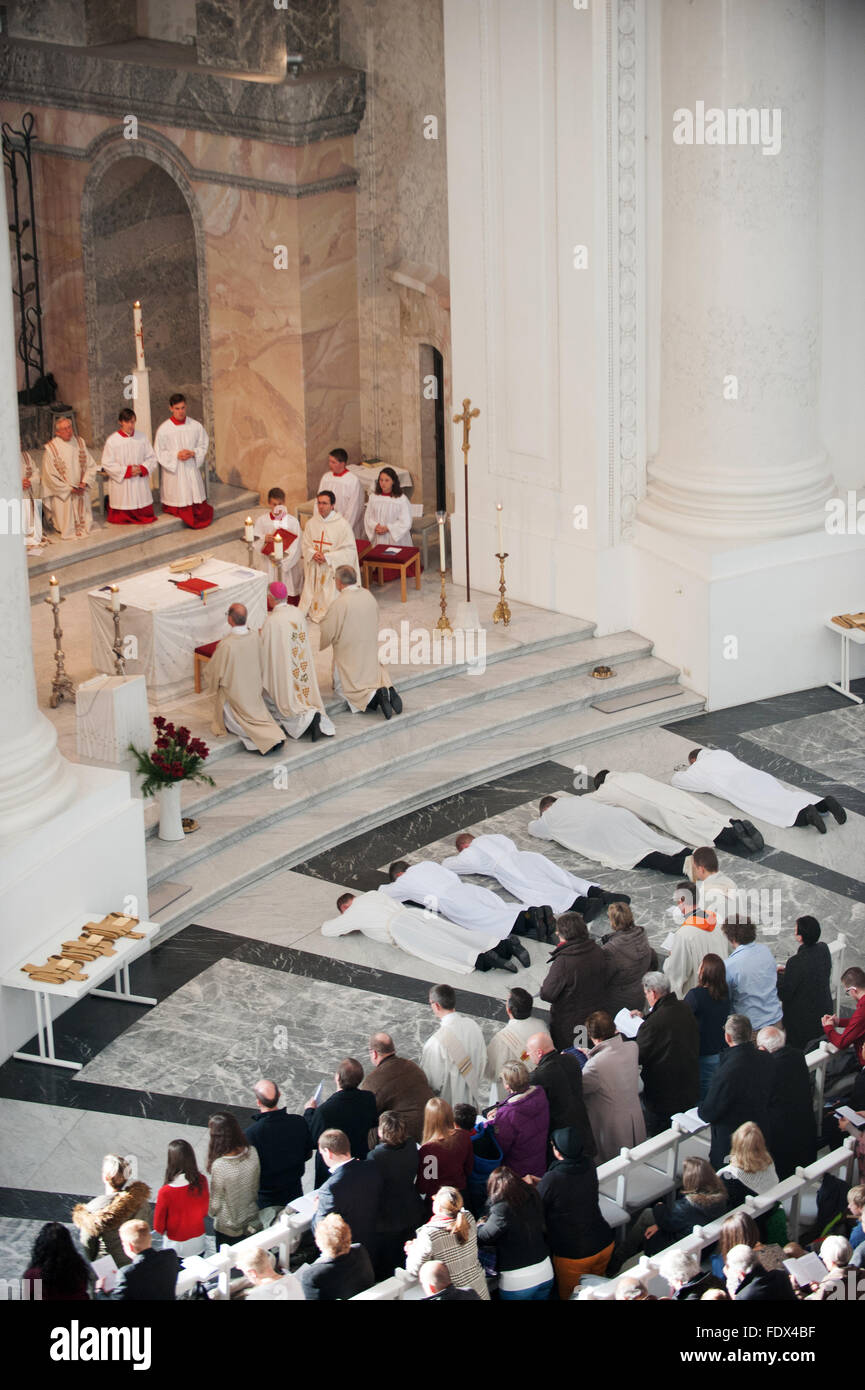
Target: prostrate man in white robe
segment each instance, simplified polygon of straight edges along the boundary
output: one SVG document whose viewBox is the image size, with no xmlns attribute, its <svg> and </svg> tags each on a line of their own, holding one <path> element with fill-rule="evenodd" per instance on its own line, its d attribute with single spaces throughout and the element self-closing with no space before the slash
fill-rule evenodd
<svg viewBox="0 0 865 1390">
<path fill-rule="evenodd" d="M 352 713 L 380 710 L 388 721 L 393 713 L 400 714 L 403 708 L 402 700 L 392 683 L 388 670 L 381 665 L 378 658 L 379 624 L 378 606 L 373 594 L 357 585 L 356 572 L 347 566 L 338 566 L 335 576 L 337 596 L 320 624 L 320 651 L 333 647 L 333 689 L 344 699 Z"/>
<path fill-rule="evenodd" d="M 452 1106 L 466 1102 L 478 1110 L 486 1062 L 486 1051 L 483 1034 L 477 1023 L 456 1011 L 456 995 L 451 985 L 434 985 L 429 992 L 430 1006 L 440 1026 L 424 1045 L 420 1064 L 432 1088 Z"/>
<path fill-rule="evenodd" d="M 21 474 L 21 532 L 24 538 L 26 551 L 35 553 L 43 549 L 43 541 L 40 470 L 29 451 L 20 450 Z"/>
<path fill-rule="evenodd" d="M 261 673 L 264 702 L 269 713 L 291 738 L 300 739 L 308 729 L 313 743 L 322 735 L 334 736 L 335 728 L 324 707 L 318 684 L 314 660 L 303 615 L 287 604 L 286 586 L 279 582 L 272 582 L 268 587 L 267 599 L 268 615 L 260 632 L 261 652 Z"/>
<path fill-rule="evenodd" d="M 698 845 L 714 844 L 725 849 L 746 849 L 753 854 L 764 847 L 763 837 L 750 822 L 731 820 L 683 791 L 638 772 L 611 772 L 605 769 L 594 775 L 595 801 L 628 809 L 640 819 L 685 842 Z M 575 779 L 575 787 L 583 784 Z"/>
<path fill-rule="evenodd" d="M 674 773 L 671 779 L 672 785 L 691 792 L 707 793 L 726 800 L 752 816 L 779 827 L 813 827 L 825 835 L 826 827 L 820 816 L 831 813 L 839 824 L 846 823 L 846 812 L 834 797 L 822 797 L 800 790 L 786 787 L 773 776 L 750 766 L 724 750 L 696 749 L 689 754 L 689 767 Z"/>
<path fill-rule="evenodd" d="M 669 954 L 663 962 L 663 971 L 670 981 L 670 990 L 680 999 L 684 999 L 686 993 L 697 986 L 700 967 L 705 956 L 712 953 L 726 961 L 729 953 L 729 944 L 715 913 L 699 908 L 696 899 L 696 889 L 691 883 L 681 882 L 676 886 L 674 911 L 681 924 L 673 934 Z"/>
<path fill-rule="evenodd" d="M 628 895 L 605 892 L 600 886 L 575 876 L 540 853 L 518 850 L 516 844 L 507 836 L 496 834 L 474 836 L 468 832 L 461 832 L 456 838 L 457 855 L 442 861 L 444 867 L 459 875 L 482 874 L 493 878 L 520 901 L 548 912 L 546 941 L 556 943 L 555 916 L 567 911 L 579 912 L 587 922 L 600 913 L 610 902 L 619 901 L 630 903 Z"/>
<path fill-rule="evenodd" d="M 412 515 L 408 498 L 403 495 L 398 476 L 393 468 L 385 467 L 380 471 L 373 494 L 368 498 L 363 518 L 365 533 L 373 546 L 391 546 L 408 547 L 412 545 L 411 533 Z"/>
<path fill-rule="evenodd" d="M 201 471 L 204 467 L 209 442 L 207 433 L 201 424 L 187 415 L 186 398 L 180 393 L 173 393 L 169 399 L 170 417 L 159 426 L 154 439 L 154 449 L 160 464 L 160 486 L 162 510 L 181 518 L 185 525 L 191 529 L 204 529 L 213 521 L 213 508 L 207 501 Z"/>
<path fill-rule="evenodd" d="M 603 804 L 590 794 L 581 796 L 543 797 L 539 805 L 540 817 L 528 825 L 528 832 L 539 839 L 553 840 L 587 858 L 610 868 L 627 869 L 642 867 L 682 876 L 684 863 L 691 851 L 675 841 L 661 835 L 625 809 Z"/>
<path fill-rule="evenodd" d="M 149 524 L 155 522 L 150 477 L 158 466 L 158 460 L 145 435 L 135 429 L 136 415 L 130 408 L 119 411 L 119 430 L 108 437 L 104 446 L 101 463 L 102 470 L 109 477 L 109 499 L 107 507 L 107 521 L 112 524 Z"/>
<path fill-rule="evenodd" d="M 55 422 L 55 436 L 44 447 L 42 465 L 42 485 L 45 508 L 54 529 L 62 539 L 85 536 L 92 530 L 92 509 L 90 491 L 96 476 L 97 466 L 82 437 L 75 435 L 71 418 L 59 417 Z"/>
<path fill-rule="evenodd" d="M 214 697 L 212 728 L 217 737 L 227 731 L 239 735 L 247 751 L 257 751 L 263 755 L 276 751 L 283 746 L 285 739 L 283 732 L 269 714 L 262 696 L 261 661 L 259 634 L 250 631 L 247 625 L 247 610 L 243 604 L 233 604 L 228 611 L 229 635 L 219 642 L 207 667 L 207 685 Z"/>
<path fill-rule="evenodd" d="M 510 959 L 497 952 L 498 939 L 494 933 L 486 934 L 465 929 L 428 911 L 406 906 L 379 890 L 357 895 L 344 893 L 336 900 L 340 916 L 324 923 L 321 929 L 323 936 L 336 937 L 358 931 L 371 940 L 390 944 L 440 969 L 466 975 L 476 969 L 484 972 L 496 968 L 516 973 L 517 968 Z"/>
<path fill-rule="evenodd" d="M 281 582 L 286 586 L 288 603 L 297 607 L 303 586 L 303 565 L 301 543 L 301 528 L 298 518 L 287 511 L 285 493 L 281 488 L 275 487 L 268 492 L 268 510 L 257 518 L 254 524 L 253 563 L 256 569 L 267 574 L 270 579 Z M 283 560 L 279 561 L 272 558 L 273 546 L 272 538 L 279 531 L 283 542 Z"/>
<path fill-rule="evenodd" d="M 335 507 L 351 528 L 355 537 L 360 538 L 364 537 L 363 517 L 366 495 L 363 485 L 358 478 L 347 470 L 347 452 L 341 448 L 334 448 L 328 458 L 329 469 L 322 476 L 319 485 L 319 492 L 331 490 L 335 496 Z"/>
<path fill-rule="evenodd" d="M 531 958 L 519 940 L 519 936 L 531 936 L 540 941 L 546 940 L 545 918 L 542 910 L 520 904 L 506 903 L 489 889 L 463 883 L 455 873 L 432 861 L 421 861 L 412 865 L 400 859 L 391 864 L 388 871 L 390 882 L 379 890 L 398 901 L 413 903 L 441 915 L 469 930 L 495 934 L 501 944 L 498 949 L 508 959 L 512 953 L 523 966 L 530 966 Z"/>
<path fill-rule="evenodd" d="M 315 513 L 302 532 L 302 553 L 304 565 L 304 583 L 299 607 L 314 622 L 320 623 L 336 597 L 335 570 L 343 565 L 353 569 L 356 577 L 360 578 L 355 537 L 348 522 L 334 509 L 335 498 L 332 490 L 318 493 Z"/>
</svg>

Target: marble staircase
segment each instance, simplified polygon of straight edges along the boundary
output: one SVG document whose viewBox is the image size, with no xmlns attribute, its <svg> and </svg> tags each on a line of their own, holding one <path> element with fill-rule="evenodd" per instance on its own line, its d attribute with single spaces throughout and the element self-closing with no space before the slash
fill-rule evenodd
<svg viewBox="0 0 865 1390">
<path fill-rule="evenodd" d="M 590 707 L 598 697 L 647 690 L 676 681 L 678 671 L 653 656 L 650 641 L 629 631 L 596 638 L 592 624 L 524 608 L 522 618 L 535 612 L 537 621 L 525 621 L 522 641 L 513 642 L 491 633 L 485 672 L 471 674 L 463 667 L 395 667 L 392 675 L 404 699 L 405 711 L 387 723 L 378 715 L 351 715 L 332 702 L 337 737 L 316 743 L 289 741 L 279 753 L 264 759 L 245 752 L 236 738 L 213 741 L 208 729 L 209 701 L 200 696 L 170 712 L 208 740 L 213 750 L 208 766 L 216 786 L 188 786 L 184 793 L 184 813 L 199 821 L 200 829 L 178 844 L 156 839 L 157 808 L 147 806 L 150 891 L 182 884 L 185 891 L 157 913 L 166 937 L 199 918 L 203 911 L 276 870 L 291 867 L 377 825 L 466 788 L 562 754 L 585 744 L 585 762 L 591 769 L 591 743 L 702 711 L 703 699 L 689 691 L 615 714 L 604 714 Z M 599 662 L 614 666 L 615 676 L 601 683 L 588 674 Z M 570 773 L 563 767 L 560 787 L 570 786 Z"/>
</svg>

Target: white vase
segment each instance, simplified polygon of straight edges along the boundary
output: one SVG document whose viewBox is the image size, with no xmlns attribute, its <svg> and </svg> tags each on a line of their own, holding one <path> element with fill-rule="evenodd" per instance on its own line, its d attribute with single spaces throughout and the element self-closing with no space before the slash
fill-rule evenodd
<svg viewBox="0 0 865 1390">
<path fill-rule="evenodd" d="M 159 790 L 159 810 L 160 814 L 158 836 L 161 840 L 172 841 L 179 841 L 184 839 L 181 811 L 181 781 L 176 781 L 162 786 Z"/>
</svg>

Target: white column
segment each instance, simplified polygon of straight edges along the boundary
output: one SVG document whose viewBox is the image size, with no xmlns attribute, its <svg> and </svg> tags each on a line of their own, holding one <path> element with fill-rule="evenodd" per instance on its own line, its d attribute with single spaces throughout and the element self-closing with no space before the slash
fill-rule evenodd
<svg viewBox="0 0 865 1390">
<path fill-rule="evenodd" d="M 683 535 L 750 539 L 780 537 L 823 528 L 825 499 L 835 490 L 817 428 L 821 321 L 821 151 L 823 112 L 823 6 L 812 0 L 665 0 L 662 21 L 663 263 L 659 450 L 649 467 L 647 495 L 638 512 L 642 521 Z M 706 109 L 758 108 L 781 113 L 774 117 L 778 153 L 764 153 L 761 144 L 673 143 L 674 113 L 685 108 L 696 115 L 698 102 Z"/>
<path fill-rule="evenodd" d="M 71 765 L 58 753 L 56 729 L 38 709 L 32 655 L 32 637 L 26 556 L 21 535 L 0 533 L 0 588 L 3 618 L 0 645 L 0 842 L 32 829 L 66 807 L 75 795 L 76 783 Z M 0 501 L 10 520 L 18 510 L 9 504 L 20 497 L 19 436 L 16 390 L 16 359 L 12 312 L 10 256 L 0 254 Z M 0 177 L 0 227 L 8 223 L 4 180 Z"/>
</svg>

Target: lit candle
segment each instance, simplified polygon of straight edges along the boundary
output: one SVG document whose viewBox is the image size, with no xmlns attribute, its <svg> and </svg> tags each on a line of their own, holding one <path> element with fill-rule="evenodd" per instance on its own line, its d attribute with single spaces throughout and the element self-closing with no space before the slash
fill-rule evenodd
<svg viewBox="0 0 865 1390">
<path fill-rule="evenodd" d="M 118 613 L 120 612 L 119 586 L 116 584 L 110 584 L 111 598 L 111 607 L 113 612 Z"/>
<path fill-rule="evenodd" d="M 284 548 L 282 535 L 277 534 L 274 540 L 273 551 L 273 557 L 276 562 L 281 562 L 284 557 Z"/>
<path fill-rule="evenodd" d="M 439 548 L 440 566 L 440 572 L 445 574 L 446 564 L 445 533 L 445 527 L 446 513 L 438 513 Z"/>
<path fill-rule="evenodd" d="M 52 575 L 49 582 L 49 597 L 52 604 L 56 606 L 60 601 L 59 583 L 56 577 Z"/>
<path fill-rule="evenodd" d="M 502 521 L 502 505 L 499 501 L 496 505 L 497 512 L 498 532 L 498 543 L 499 549 L 498 553 L 503 556 L 504 552 Z"/>
<path fill-rule="evenodd" d="M 139 371 L 145 368 L 145 361 L 143 343 L 143 335 L 141 305 L 139 301 L 135 301 L 133 306 L 134 328 L 134 332 L 136 352 L 136 367 Z"/>
<path fill-rule="evenodd" d="M 254 526 L 251 516 L 247 516 L 244 525 L 244 538 L 247 543 L 251 543 L 254 539 Z"/>
</svg>

